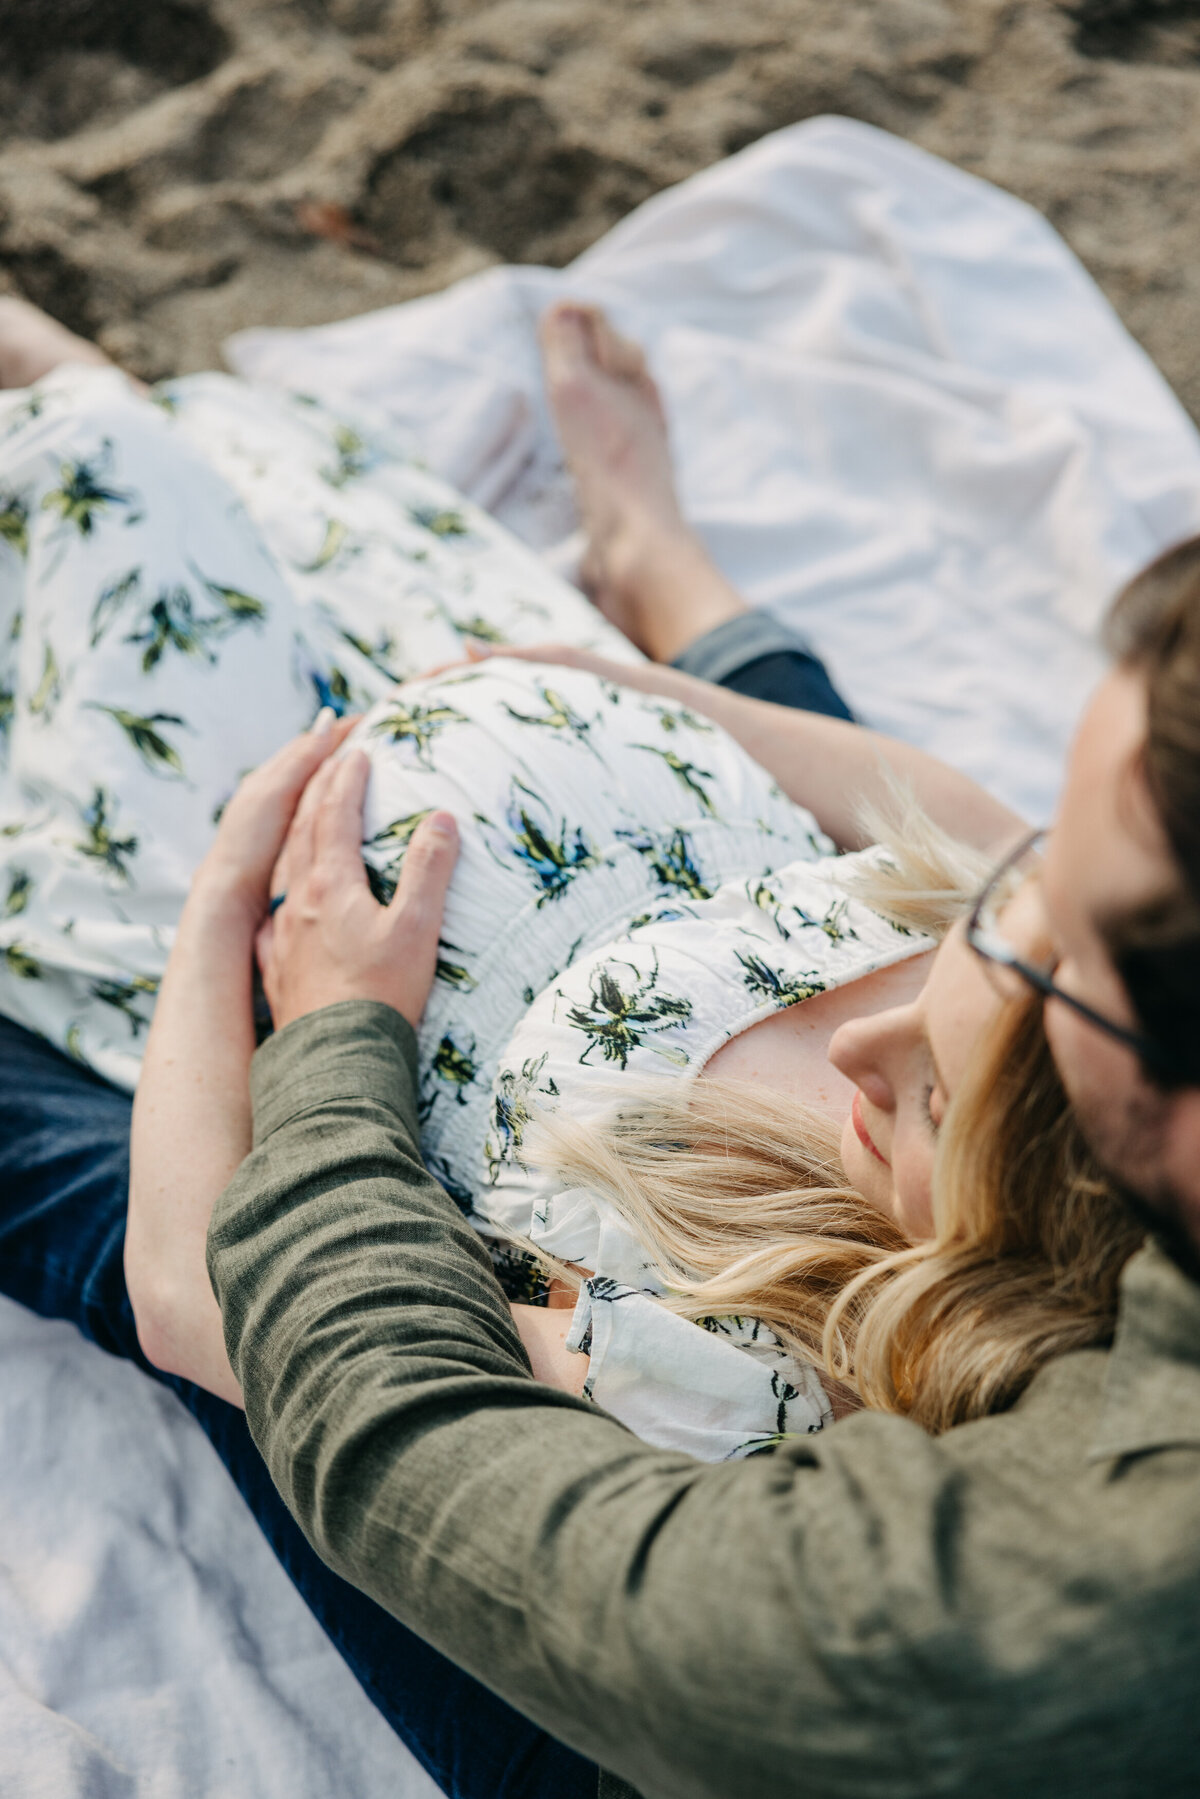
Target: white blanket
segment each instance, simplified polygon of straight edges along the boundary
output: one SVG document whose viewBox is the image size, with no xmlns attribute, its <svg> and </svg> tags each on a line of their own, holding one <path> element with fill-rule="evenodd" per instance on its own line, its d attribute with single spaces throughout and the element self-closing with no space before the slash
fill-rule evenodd
<svg viewBox="0 0 1200 1799">
<path fill-rule="evenodd" d="M 537 311 L 557 293 L 599 300 L 648 347 L 671 411 L 686 510 L 743 591 L 806 628 L 861 715 L 958 761 L 1035 817 L 1051 808 L 1068 729 L 1100 664 L 1090 636 L 1114 585 L 1155 550 L 1200 526 L 1200 436 L 1054 232 L 1020 203 L 889 136 L 842 120 L 817 120 L 781 133 L 643 207 L 566 272 L 499 269 L 425 301 L 311 333 L 246 332 L 230 346 L 234 366 L 252 378 L 386 410 L 443 473 L 564 564 L 574 521 L 540 391 L 534 332 Z M 288 1584 L 212 1452 L 173 1398 L 58 1327 L 0 1301 L 0 1431 L 0 1796 L 4 1799 L 329 1799 L 422 1799 L 434 1790 L 360 1692 Z"/>
<path fill-rule="evenodd" d="M 1115 586 L 1158 549 L 1200 527 L 1200 438 L 1184 411 L 1049 224 L 1014 198 L 889 135 L 845 119 L 820 119 L 783 131 L 643 206 L 566 271 L 499 268 L 417 303 L 307 332 L 245 331 L 228 346 L 233 367 L 253 380 L 381 407 L 441 473 L 566 567 L 574 514 L 542 394 L 535 335 L 537 313 L 560 294 L 598 301 L 645 347 L 665 393 L 685 509 L 736 586 L 806 630 L 859 714 L 963 766 L 1035 819 L 1051 810 L 1065 741 L 1100 662 L 1090 640 Z"/>
</svg>

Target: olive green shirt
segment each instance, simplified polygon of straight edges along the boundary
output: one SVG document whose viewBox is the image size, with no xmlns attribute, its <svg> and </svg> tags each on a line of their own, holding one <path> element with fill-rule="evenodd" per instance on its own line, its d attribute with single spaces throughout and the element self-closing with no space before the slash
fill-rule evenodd
<svg viewBox="0 0 1200 1799">
<path fill-rule="evenodd" d="M 1126 1271 L 1115 1349 L 1071 1354 L 1044 1368 L 1012 1411 L 932 1438 L 905 1419 L 867 1412 L 751 1459 L 711 1466 L 648 1447 L 590 1403 L 535 1383 L 482 1244 L 418 1157 L 412 1031 L 389 1007 L 356 1001 L 299 1019 L 259 1050 L 252 1073 L 256 1145 L 214 1211 L 209 1262 L 252 1431 L 287 1502 L 320 1555 L 378 1602 L 538 1723 L 653 1799 L 990 1795 L 1157 1795 L 1200 1792 L 1200 1290 L 1150 1247 Z"/>
</svg>

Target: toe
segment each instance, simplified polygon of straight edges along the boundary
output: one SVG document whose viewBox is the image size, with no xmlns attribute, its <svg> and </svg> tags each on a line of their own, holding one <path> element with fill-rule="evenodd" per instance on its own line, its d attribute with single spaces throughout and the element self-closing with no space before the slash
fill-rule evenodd
<svg viewBox="0 0 1200 1799">
<path fill-rule="evenodd" d="M 596 309 L 597 355 L 604 372 L 636 389 L 644 401 L 649 405 L 660 422 L 665 424 L 665 413 L 657 385 L 649 370 L 644 352 L 639 344 L 617 332 L 605 315 Z"/>
<path fill-rule="evenodd" d="M 564 390 L 589 369 L 590 361 L 586 321 L 580 317 L 577 309 L 564 306 L 555 308 L 542 319 L 539 332 L 545 373 L 548 385 L 556 391 Z"/>
<path fill-rule="evenodd" d="M 645 366 L 640 347 L 617 332 L 605 314 L 597 308 L 595 314 L 593 328 L 598 362 L 605 372 L 616 379 L 636 379 L 644 370 Z"/>
<path fill-rule="evenodd" d="M 611 353 L 611 371 L 629 381 L 638 382 L 646 376 L 647 372 L 645 357 L 640 347 L 631 340 L 615 335 Z"/>
</svg>

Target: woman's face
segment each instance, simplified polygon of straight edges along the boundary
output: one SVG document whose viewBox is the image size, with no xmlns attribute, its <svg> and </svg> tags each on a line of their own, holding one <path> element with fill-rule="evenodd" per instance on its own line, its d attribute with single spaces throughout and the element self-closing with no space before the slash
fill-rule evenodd
<svg viewBox="0 0 1200 1799">
<path fill-rule="evenodd" d="M 830 1040 L 829 1060 L 857 1087 L 842 1139 L 842 1156 L 848 1178 L 866 1199 L 892 1217 L 914 1242 L 933 1235 L 932 1184 L 938 1133 L 948 1105 L 960 1085 L 973 1050 L 1004 1004 L 985 963 L 968 948 L 961 921 L 948 935 L 935 956 L 924 988 L 912 1003 L 843 1024 Z M 1032 880 L 1011 901 L 1004 914 L 1005 936 L 1015 944 L 1032 946 L 1041 933 L 1040 897 Z"/>
</svg>

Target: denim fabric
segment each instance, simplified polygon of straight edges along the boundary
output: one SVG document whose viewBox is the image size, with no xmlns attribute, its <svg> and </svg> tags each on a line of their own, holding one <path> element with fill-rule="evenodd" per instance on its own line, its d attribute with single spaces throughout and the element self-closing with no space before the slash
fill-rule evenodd
<svg viewBox="0 0 1200 1799">
<path fill-rule="evenodd" d="M 853 715 L 834 687 L 824 666 L 800 636 L 767 611 L 753 609 L 724 622 L 688 645 L 672 664 L 675 668 L 751 697 L 852 721 Z"/>
<path fill-rule="evenodd" d="M 148 1365 L 138 1346 L 122 1261 L 129 1169 L 130 1099 L 9 1020 L 0 1019 L 0 1291 L 44 1316 L 69 1319 L 103 1349 L 131 1360 L 174 1389 L 206 1433 L 291 1579 L 373 1702 L 450 1799 L 596 1799 L 598 1770 L 519 1715 L 324 1566 L 280 1500 L 239 1411 L 187 1382 L 160 1375 Z"/>
</svg>

